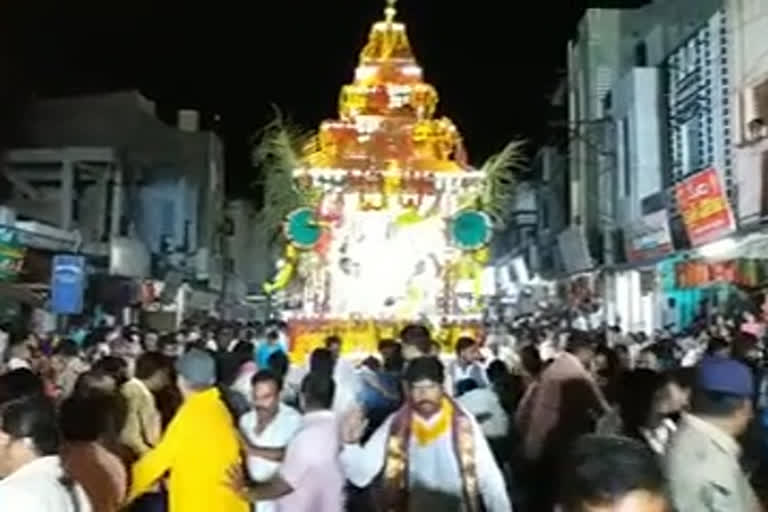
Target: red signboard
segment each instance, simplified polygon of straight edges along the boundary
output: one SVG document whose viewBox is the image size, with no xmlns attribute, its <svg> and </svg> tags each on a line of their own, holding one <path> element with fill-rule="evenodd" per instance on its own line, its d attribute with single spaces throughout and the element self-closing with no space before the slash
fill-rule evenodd
<svg viewBox="0 0 768 512">
<path fill-rule="evenodd" d="M 687 178 L 676 186 L 676 197 L 691 244 L 695 246 L 704 244 L 718 239 L 734 230 L 735 224 L 730 205 L 721 186 L 717 172 L 713 169 L 707 169 Z"/>
</svg>

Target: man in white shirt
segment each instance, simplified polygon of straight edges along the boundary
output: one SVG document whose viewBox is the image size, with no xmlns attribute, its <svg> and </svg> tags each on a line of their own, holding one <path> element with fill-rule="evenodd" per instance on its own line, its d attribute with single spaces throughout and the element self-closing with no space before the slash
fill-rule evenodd
<svg viewBox="0 0 768 512">
<path fill-rule="evenodd" d="M 484 368 L 480 362 L 480 352 L 479 347 L 476 341 L 469 337 L 460 337 L 456 343 L 456 359 L 452 365 L 450 379 L 454 386 L 453 393 L 456 397 L 458 383 L 466 379 L 472 379 L 481 387 L 487 387 L 488 383 Z"/>
<path fill-rule="evenodd" d="M 277 474 L 284 457 L 285 449 L 301 426 L 302 420 L 300 413 L 280 401 L 282 383 L 275 374 L 267 370 L 261 370 L 252 377 L 252 393 L 251 398 L 253 409 L 241 417 L 239 425 L 248 454 L 246 463 L 250 477 L 256 482 L 267 482 Z M 277 509 L 273 501 L 257 501 L 255 505 L 255 512 L 271 512 Z"/>
<path fill-rule="evenodd" d="M 58 432 L 55 409 L 46 398 L 34 397 L 12 401 L 0 405 L 0 479 L 0 509 L 11 511 L 38 512 L 92 512 L 91 503 L 80 485 L 66 478 L 60 459 L 56 454 L 58 446 Z"/>
<path fill-rule="evenodd" d="M 363 447 L 359 443 L 366 425 L 361 414 L 350 414 L 345 419 L 341 435 L 346 444 L 339 457 L 347 478 L 358 487 L 374 486 L 374 490 L 379 492 L 377 502 L 381 510 L 458 512 L 465 510 L 486 510 L 490 512 L 510 512 L 512 508 L 504 479 L 477 421 L 443 393 L 444 376 L 443 364 L 434 357 L 420 357 L 409 362 L 405 377 L 408 387 L 408 402 L 382 424 Z"/>
</svg>

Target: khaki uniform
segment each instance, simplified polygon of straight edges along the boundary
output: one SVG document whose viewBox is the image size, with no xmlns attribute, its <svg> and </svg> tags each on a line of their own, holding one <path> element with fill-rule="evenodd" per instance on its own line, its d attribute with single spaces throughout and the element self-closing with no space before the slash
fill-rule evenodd
<svg viewBox="0 0 768 512">
<path fill-rule="evenodd" d="M 674 504 L 678 512 L 760 512 L 762 508 L 750 484 L 739 463 L 740 448 L 737 442 L 727 433 L 695 416 L 687 415 L 683 420 L 681 428 L 673 438 L 667 452 L 665 464 Z"/>
</svg>

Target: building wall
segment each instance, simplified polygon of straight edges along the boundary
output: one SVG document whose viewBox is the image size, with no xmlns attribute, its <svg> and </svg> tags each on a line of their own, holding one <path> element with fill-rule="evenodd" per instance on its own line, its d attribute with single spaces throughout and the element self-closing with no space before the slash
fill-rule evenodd
<svg viewBox="0 0 768 512">
<path fill-rule="evenodd" d="M 768 179 L 768 138 L 751 142 L 748 130 L 749 121 L 765 115 L 756 101 L 756 92 L 760 86 L 766 87 L 768 83 L 768 2 L 761 0 L 728 0 L 730 52 L 731 103 L 733 107 L 734 153 L 734 174 L 739 193 L 737 208 L 738 217 L 743 227 L 757 223 L 768 214 L 768 194 L 765 190 Z M 768 108 L 764 101 L 763 109 Z"/>
</svg>

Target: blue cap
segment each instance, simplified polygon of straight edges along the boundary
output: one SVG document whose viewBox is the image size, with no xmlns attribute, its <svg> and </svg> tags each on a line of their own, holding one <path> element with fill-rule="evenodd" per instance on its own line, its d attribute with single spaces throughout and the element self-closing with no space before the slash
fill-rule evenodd
<svg viewBox="0 0 768 512">
<path fill-rule="evenodd" d="M 697 386 L 699 390 L 724 393 L 741 397 L 752 397 L 755 391 L 752 372 L 746 365 L 733 359 L 721 357 L 707 357 L 700 362 L 697 375 Z"/>
<path fill-rule="evenodd" d="M 179 375 L 194 385 L 201 387 L 212 386 L 216 380 L 216 367 L 214 358 L 207 352 L 197 349 L 192 349 L 180 357 L 177 361 L 175 366 Z"/>
</svg>

